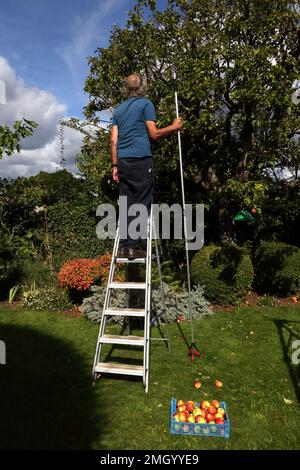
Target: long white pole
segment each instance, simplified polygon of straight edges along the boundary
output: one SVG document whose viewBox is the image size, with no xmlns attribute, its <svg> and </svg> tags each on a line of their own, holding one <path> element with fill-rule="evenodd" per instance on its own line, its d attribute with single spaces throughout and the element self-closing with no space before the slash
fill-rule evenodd
<svg viewBox="0 0 300 470">
<path fill-rule="evenodd" d="M 193 315 L 191 294 L 191 290 L 190 269 L 189 261 L 188 238 L 187 230 L 186 209 L 185 197 L 184 180 L 182 156 L 181 134 L 179 130 L 177 134 L 178 138 L 179 160 L 180 164 L 181 184 L 182 197 L 183 213 L 184 231 L 185 245 L 186 256 L 187 274 L 188 296 L 188 304 L 190 316 L 191 330 L 191 339 L 193 345 L 194 343 L 194 332 Z M 179 113 L 178 96 L 176 84 L 176 73 L 173 69 L 173 76 L 175 88 L 175 97 L 176 113 L 176 117 L 179 118 Z"/>
</svg>

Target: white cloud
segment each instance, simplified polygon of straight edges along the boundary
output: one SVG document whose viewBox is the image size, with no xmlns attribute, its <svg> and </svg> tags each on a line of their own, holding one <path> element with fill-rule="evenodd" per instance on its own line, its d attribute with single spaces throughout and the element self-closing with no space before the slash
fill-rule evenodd
<svg viewBox="0 0 300 470">
<path fill-rule="evenodd" d="M 0 177 L 6 177 L 29 176 L 37 173 L 42 170 L 51 172 L 55 170 L 60 161 L 60 146 L 58 121 L 66 114 L 66 106 L 58 101 L 54 95 L 44 90 L 34 87 L 28 87 L 23 80 L 17 77 L 15 72 L 4 57 L 0 57 L 0 79 L 6 84 L 6 104 L 0 104 L 0 123 L 11 126 L 15 120 L 25 117 L 38 123 L 39 127 L 34 132 L 33 136 L 22 140 L 21 144 L 22 150 L 20 154 L 16 154 L 10 157 L 7 156 L 0 160 Z M 79 152 L 82 141 L 82 135 L 71 129 L 65 128 L 65 152 L 66 166 L 68 170 L 76 171 L 75 164 L 75 156 Z"/>
</svg>

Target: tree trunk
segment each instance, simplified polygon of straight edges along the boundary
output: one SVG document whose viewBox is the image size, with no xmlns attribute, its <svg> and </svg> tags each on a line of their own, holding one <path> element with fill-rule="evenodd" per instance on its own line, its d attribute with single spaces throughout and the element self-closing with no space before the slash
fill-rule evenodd
<svg viewBox="0 0 300 470">
<path fill-rule="evenodd" d="M 218 211 L 218 215 L 219 235 L 221 243 L 236 243 L 236 235 L 234 227 L 233 218 L 234 214 L 228 203 L 225 199 L 221 197 L 219 202 Z"/>
</svg>

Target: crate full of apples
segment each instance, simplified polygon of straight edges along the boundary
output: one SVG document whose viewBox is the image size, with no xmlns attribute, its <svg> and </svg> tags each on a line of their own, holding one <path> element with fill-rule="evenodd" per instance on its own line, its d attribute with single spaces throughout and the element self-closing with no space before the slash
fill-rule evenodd
<svg viewBox="0 0 300 470">
<path fill-rule="evenodd" d="M 228 438 L 230 433 L 230 421 L 227 412 L 226 403 L 222 401 L 214 400 L 211 401 L 205 400 L 199 403 L 191 401 L 186 402 L 172 398 L 171 403 L 171 422 L 170 429 L 171 433 L 176 434 L 207 436 L 221 437 Z"/>
</svg>

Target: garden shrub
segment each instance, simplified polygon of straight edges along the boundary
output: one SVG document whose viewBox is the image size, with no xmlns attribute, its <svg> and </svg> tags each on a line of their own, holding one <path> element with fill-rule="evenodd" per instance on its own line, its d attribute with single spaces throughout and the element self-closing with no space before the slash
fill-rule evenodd
<svg viewBox="0 0 300 470">
<path fill-rule="evenodd" d="M 245 250 L 233 244 L 221 245 L 223 246 L 211 245 L 204 246 L 193 258 L 191 265 L 191 279 L 193 283 L 202 285 L 204 289 L 204 294 L 207 299 L 211 301 L 215 301 L 220 305 L 237 304 L 243 302 L 252 285 L 254 273 L 252 263 L 250 257 Z"/>
<path fill-rule="evenodd" d="M 58 279 L 61 286 L 66 287 L 70 289 L 74 289 L 78 291 L 87 290 L 95 281 L 99 276 L 99 264 L 97 260 L 83 258 L 81 259 L 76 259 L 65 262 L 61 268 L 58 274 Z"/>
<path fill-rule="evenodd" d="M 75 259 L 65 262 L 61 268 L 57 276 L 61 286 L 78 291 L 88 290 L 90 286 L 98 282 L 102 284 L 107 282 L 111 261 L 111 254 L 106 254 L 96 259 L 86 259 L 88 258 Z M 118 274 L 115 279 L 119 279 Z"/>
<path fill-rule="evenodd" d="M 188 293 L 186 290 L 174 291 L 164 282 L 165 301 L 166 309 L 166 315 L 169 321 L 173 321 L 182 316 L 186 319 L 190 319 L 190 314 L 188 304 Z M 92 286 L 91 289 L 93 293 L 90 297 L 86 297 L 79 308 L 80 312 L 91 322 L 101 322 L 106 286 Z M 208 301 L 204 298 L 203 289 L 200 285 L 191 290 L 192 292 L 193 318 L 198 319 L 213 314 Z M 162 304 L 162 298 L 160 288 L 154 288 L 152 294 L 153 312 L 162 319 L 164 318 Z M 126 307 L 127 303 L 127 296 L 125 292 L 118 290 L 112 293 L 110 306 Z M 112 316 L 107 320 L 123 324 L 124 317 Z M 142 307 L 142 304 L 138 306 Z"/>
<path fill-rule="evenodd" d="M 23 296 L 24 300 L 23 307 L 28 310 L 42 310 L 59 311 L 70 308 L 73 306 L 69 299 L 67 292 L 65 290 L 52 287 L 48 288 L 42 288 L 30 289 L 23 292 Z"/>
<path fill-rule="evenodd" d="M 280 242 L 276 242 L 263 242 L 260 247 L 256 250 L 254 259 L 255 279 L 255 286 L 258 291 L 276 295 L 280 295 L 285 296 L 293 294 L 298 294 L 300 291 L 300 250 L 298 247 Z"/>
<path fill-rule="evenodd" d="M 101 254 L 112 250 L 112 241 L 108 239 L 106 240 L 101 240 L 97 237 L 96 228 L 98 221 L 96 215 L 96 206 L 93 200 L 89 203 L 76 200 L 72 201 L 59 201 L 48 208 L 49 228 L 49 241 L 53 259 L 53 264 L 56 271 L 58 271 L 64 262 L 70 259 L 85 258 L 95 259 Z"/>
<path fill-rule="evenodd" d="M 28 258 L 21 261 L 19 268 L 19 282 L 24 285 L 25 284 L 31 284 L 34 282 L 38 287 L 51 286 L 55 287 L 57 283 L 57 279 L 51 272 L 49 266 L 46 261 L 44 261 L 37 259 Z"/>
<path fill-rule="evenodd" d="M 168 284 L 164 283 L 165 302 L 167 319 L 170 321 L 174 321 L 179 317 L 183 316 L 186 320 L 190 319 L 190 315 L 188 297 L 188 291 L 184 289 L 174 291 Z M 193 309 L 193 318 L 198 319 L 212 315 L 212 311 L 209 303 L 204 296 L 204 289 L 200 286 L 195 286 L 191 291 L 191 297 Z M 162 298 L 160 289 L 158 287 L 152 290 L 152 300 L 155 312 L 159 316 L 163 318 L 163 313 Z"/>
<path fill-rule="evenodd" d="M 180 286 L 182 285 L 183 281 L 183 275 L 182 270 L 178 269 L 173 260 L 165 260 L 161 262 L 161 269 L 163 281 L 168 285 L 174 290 L 180 290 Z M 154 289 L 159 287 L 160 283 L 158 268 L 157 264 L 155 263 L 152 268 L 152 288 Z"/>
<path fill-rule="evenodd" d="M 89 321 L 98 323 L 101 321 L 105 296 L 106 286 L 91 286 L 92 295 L 83 299 L 82 305 L 79 308 L 80 311 Z M 125 307 L 127 297 L 125 292 L 117 290 L 111 294 L 111 306 Z M 116 323 L 123 323 L 124 318 L 119 316 L 113 316 L 109 318 L 108 317 L 108 321 L 112 321 Z"/>
</svg>

